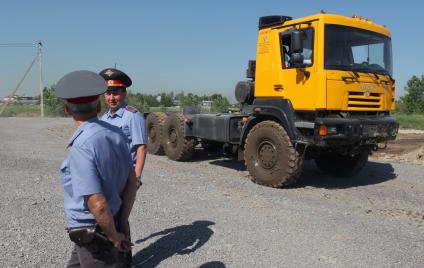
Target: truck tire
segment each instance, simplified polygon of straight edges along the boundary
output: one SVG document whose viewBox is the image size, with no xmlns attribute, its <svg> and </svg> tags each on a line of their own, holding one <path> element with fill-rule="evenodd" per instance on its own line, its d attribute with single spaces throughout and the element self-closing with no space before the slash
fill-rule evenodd
<svg viewBox="0 0 424 268">
<path fill-rule="evenodd" d="M 168 116 L 165 122 L 163 130 L 163 144 L 165 153 L 169 159 L 177 161 L 184 161 L 190 159 L 194 151 L 194 147 L 196 144 L 196 140 L 190 137 L 185 137 L 184 135 L 185 117 L 180 114 L 173 114 Z"/>
<path fill-rule="evenodd" d="M 253 181 L 259 184 L 277 188 L 293 184 L 300 175 L 303 167 L 303 159 L 296 150 L 290 140 L 286 131 L 279 123 L 272 121 L 263 121 L 254 126 L 249 132 L 246 139 L 244 154 L 245 163 Z"/>
<path fill-rule="evenodd" d="M 363 169 L 368 160 L 368 152 L 362 152 L 354 156 L 347 155 L 343 155 L 336 153 L 321 156 L 315 159 L 315 163 L 321 171 L 327 174 L 334 176 L 345 177 L 349 177 L 353 176 Z"/>
<path fill-rule="evenodd" d="M 167 117 L 166 113 L 160 112 L 151 112 L 147 117 L 147 128 L 148 136 L 147 151 L 152 154 L 159 155 L 163 155 L 164 153 L 162 142 L 163 138 L 163 129 L 164 123 Z"/>
</svg>

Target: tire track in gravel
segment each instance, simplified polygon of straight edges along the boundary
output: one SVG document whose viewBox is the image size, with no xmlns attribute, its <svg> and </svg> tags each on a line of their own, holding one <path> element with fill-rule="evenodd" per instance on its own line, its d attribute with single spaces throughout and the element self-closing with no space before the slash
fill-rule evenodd
<svg viewBox="0 0 424 268">
<path fill-rule="evenodd" d="M 248 177 L 248 172 L 236 170 L 232 168 L 227 168 L 215 165 L 210 163 L 218 160 L 211 160 L 202 152 L 197 152 L 197 160 L 186 162 L 177 162 L 169 160 L 166 156 L 149 155 L 148 158 L 153 158 L 150 160 L 154 161 L 156 168 L 159 168 L 175 174 L 181 173 L 182 174 L 196 174 L 204 180 L 204 183 L 209 184 L 209 187 L 217 187 L 224 196 L 236 199 L 243 205 L 253 209 L 258 208 L 262 209 L 267 208 L 271 209 L 273 204 L 258 195 L 254 195 L 242 185 L 248 183 L 252 183 Z M 240 168 L 242 164 L 238 163 L 234 160 L 231 159 L 219 158 L 219 162 L 228 162 L 226 164 Z"/>
<path fill-rule="evenodd" d="M 358 210 L 365 214 L 378 214 L 408 224 L 423 228 L 424 224 L 424 215 L 421 204 L 424 191 L 424 185 L 411 183 L 407 181 L 394 179 L 375 184 L 366 185 L 367 177 L 375 176 L 374 166 L 371 166 L 354 178 L 345 180 L 359 181 L 357 186 L 350 187 L 329 189 L 319 186 L 307 186 L 300 184 L 298 188 L 278 189 L 272 189 L 262 188 L 266 192 L 279 192 L 286 198 L 304 198 L 306 202 L 312 204 L 317 201 L 324 202 L 328 207 L 335 206 L 342 207 L 346 210 Z M 219 188 L 223 195 L 236 199 L 243 205 L 253 209 L 272 209 L 279 200 L 265 194 L 259 195 L 243 185 L 251 182 L 247 171 L 240 171 L 243 165 L 234 160 L 222 158 L 210 159 L 200 152 L 199 161 L 185 162 L 176 162 L 168 160 L 166 156 L 148 156 L 155 158 L 155 164 L 165 170 L 178 173 L 184 173 L 212 175 L 212 178 L 204 182 Z M 310 164 L 305 170 L 300 180 L 314 181 L 343 180 L 339 178 L 334 178 L 321 174 L 319 170 Z M 214 165 L 216 162 L 230 167 Z"/>
<path fill-rule="evenodd" d="M 299 190 L 313 196 L 318 198 L 321 196 L 328 201 L 328 206 L 337 205 L 341 205 L 346 207 L 346 209 L 358 209 L 367 214 L 377 214 L 394 219 L 407 224 L 411 224 L 422 229 L 424 222 L 424 216 L 422 204 L 423 200 L 423 184 L 412 183 L 402 178 L 397 178 L 392 180 L 388 180 L 380 183 L 367 185 L 359 185 L 354 187 L 330 189 L 320 188 L 311 188 L 307 187 Z M 365 170 L 356 176 L 353 180 L 358 179 L 364 181 L 374 173 L 373 166 L 368 165 Z M 329 178 L 333 180 L 341 180 L 338 178 L 333 178 L 322 175 L 316 175 L 317 179 L 324 179 Z M 315 172 L 310 169 L 305 172 Z"/>
</svg>

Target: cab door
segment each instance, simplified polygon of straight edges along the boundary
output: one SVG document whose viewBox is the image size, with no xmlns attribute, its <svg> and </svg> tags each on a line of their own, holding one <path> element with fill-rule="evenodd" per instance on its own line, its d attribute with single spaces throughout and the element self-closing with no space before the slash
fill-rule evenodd
<svg viewBox="0 0 424 268">
<path fill-rule="evenodd" d="M 293 26 L 282 30 L 279 34 L 280 39 L 281 59 L 281 65 L 279 68 L 279 83 L 274 85 L 274 90 L 281 90 L 282 97 L 291 101 L 295 110 L 315 110 L 316 106 L 317 86 L 317 81 L 318 81 L 316 72 L 317 52 L 318 45 L 316 40 L 318 35 L 317 32 L 317 23 L 313 22 L 309 24 L 296 25 L 296 29 L 302 29 L 304 33 L 303 46 L 303 65 L 295 67 L 291 60 L 292 51 L 291 42 L 291 34 L 293 31 Z"/>
</svg>

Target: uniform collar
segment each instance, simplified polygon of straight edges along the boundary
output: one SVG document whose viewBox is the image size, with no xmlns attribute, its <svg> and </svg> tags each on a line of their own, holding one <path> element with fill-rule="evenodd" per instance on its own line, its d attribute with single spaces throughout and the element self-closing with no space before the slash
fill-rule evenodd
<svg viewBox="0 0 424 268">
<path fill-rule="evenodd" d="M 127 104 L 126 102 L 123 102 L 118 110 L 114 113 L 113 114 L 109 108 L 109 110 L 107 114 L 107 115 L 108 118 L 116 116 L 123 118 L 122 117 L 125 111 L 125 106 L 126 108 Z"/>
<path fill-rule="evenodd" d="M 98 121 L 98 120 L 97 116 L 94 116 L 81 124 L 71 137 L 68 142 L 67 148 L 71 147 L 76 138 L 83 133 L 84 129 L 88 126 L 88 123 L 90 123 Z"/>
</svg>

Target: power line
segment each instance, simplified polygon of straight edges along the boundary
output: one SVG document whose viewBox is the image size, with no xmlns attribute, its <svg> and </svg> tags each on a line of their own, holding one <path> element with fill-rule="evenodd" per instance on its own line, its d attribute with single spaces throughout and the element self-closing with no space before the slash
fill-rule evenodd
<svg viewBox="0 0 424 268">
<path fill-rule="evenodd" d="M 35 47 L 38 45 L 35 43 L 0 43 L 0 47 L 12 47 L 10 48 L 17 47 Z"/>
</svg>

